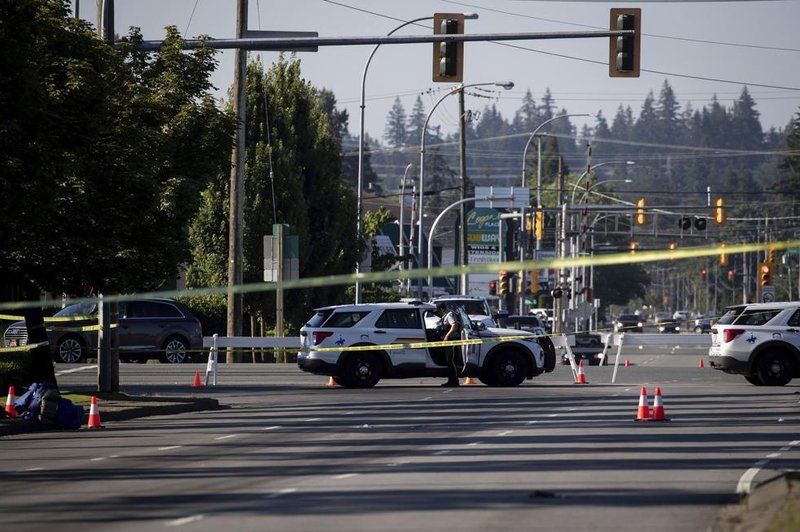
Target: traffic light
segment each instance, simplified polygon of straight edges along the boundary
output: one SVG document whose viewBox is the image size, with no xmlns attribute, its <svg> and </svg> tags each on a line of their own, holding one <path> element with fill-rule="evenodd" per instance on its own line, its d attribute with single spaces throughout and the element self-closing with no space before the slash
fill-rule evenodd
<svg viewBox="0 0 800 532">
<path fill-rule="evenodd" d="M 702 281 L 704 282 L 707 280 L 707 276 L 708 272 L 707 268 L 703 268 L 701 270 L 700 269 Z"/>
<path fill-rule="evenodd" d="M 634 241 L 630 243 L 630 252 L 633 254 L 637 251 L 639 247 L 639 243 Z"/>
<path fill-rule="evenodd" d="M 610 30 L 634 30 L 635 34 L 615 37 L 610 37 L 609 48 L 609 77 L 640 77 L 640 50 L 641 40 L 640 36 L 641 20 L 641 8 L 611 8 L 610 13 Z"/>
<path fill-rule="evenodd" d="M 727 277 L 728 281 L 733 282 L 735 278 L 735 270 L 731 269 L 730 268 L 727 272 Z"/>
<path fill-rule="evenodd" d="M 692 224 L 692 218 L 687 216 L 683 216 L 679 221 L 679 225 L 682 230 L 688 230 L 691 228 Z"/>
<path fill-rule="evenodd" d="M 765 286 L 772 285 L 772 264 L 765 262 L 761 262 L 759 265 L 759 284 L 761 287 Z"/>
<path fill-rule="evenodd" d="M 544 213 L 542 207 L 540 207 L 535 211 L 534 224 L 534 235 L 537 240 L 542 240 L 544 233 Z"/>
<path fill-rule="evenodd" d="M 489 282 L 489 294 L 493 296 L 497 295 L 497 281 L 493 280 Z"/>
<path fill-rule="evenodd" d="M 706 218 L 702 217 L 695 217 L 694 220 L 694 226 L 696 230 L 701 231 L 705 230 L 707 226 L 707 222 Z"/>
<path fill-rule="evenodd" d="M 724 198 L 716 198 L 714 204 L 714 220 L 717 225 L 721 225 L 725 223 L 727 219 L 726 203 Z"/>
<path fill-rule="evenodd" d="M 724 249 L 722 250 L 719 256 L 719 265 L 722 266 L 727 266 L 728 264 L 728 257 L 727 253 L 724 252 L 725 244 L 723 243 L 719 246 Z"/>
<path fill-rule="evenodd" d="M 433 82 L 463 82 L 463 62 L 464 42 L 450 42 L 433 43 Z M 449 34 L 464 34 L 464 13 L 435 13 L 434 18 L 434 35 Z"/>
<path fill-rule="evenodd" d="M 509 275 L 507 271 L 499 271 L 499 279 L 498 294 L 502 296 L 508 294 L 510 286 L 509 285 L 510 280 Z"/>
<path fill-rule="evenodd" d="M 767 262 L 773 265 L 777 262 L 777 249 L 772 248 L 768 250 L 768 258 Z"/>
<path fill-rule="evenodd" d="M 519 271 L 517 275 L 517 294 L 522 294 L 526 292 L 526 288 L 527 288 L 524 284 L 523 280 L 525 271 Z"/>
<path fill-rule="evenodd" d="M 637 225 L 645 225 L 647 222 L 646 205 L 646 198 L 638 198 L 636 201 L 636 212 L 635 221 Z"/>
</svg>

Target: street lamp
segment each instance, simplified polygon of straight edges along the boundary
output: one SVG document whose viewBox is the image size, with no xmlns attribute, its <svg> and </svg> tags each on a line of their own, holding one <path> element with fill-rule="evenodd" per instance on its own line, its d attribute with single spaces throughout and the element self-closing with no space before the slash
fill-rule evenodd
<svg viewBox="0 0 800 532">
<path fill-rule="evenodd" d="M 399 236 L 398 240 L 399 244 L 399 251 L 400 257 L 405 257 L 405 249 L 404 242 L 405 238 L 404 229 L 405 192 L 406 182 L 409 170 L 414 166 L 409 163 L 405 169 L 401 184 L 400 204 L 399 221 Z M 402 271 L 402 261 L 400 267 Z M 413 231 L 413 227 L 409 229 Z"/>
<path fill-rule="evenodd" d="M 439 105 L 449 96 L 464 90 L 466 88 L 492 85 L 501 87 L 507 90 L 513 89 L 514 83 L 509 81 L 497 81 L 493 82 L 474 83 L 465 85 L 460 85 L 447 93 L 436 102 L 428 113 L 422 128 L 421 136 L 420 149 L 418 200 L 418 221 L 419 225 L 417 249 L 418 264 L 422 268 L 422 255 L 424 231 L 423 230 L 423 208 L 424 186 L 424 171 L 425 139 L 428 123 L 433 113 Z M 423 296 L 422 291 L 422 279 L 420 278 L 418 285 L 418 295 L 421 300 Z"/>
<path fill-rule="evenodd" d="M 357 242 L 360 247 L 363 233 L 363 170 L 364 148 L 365 110 L 365 88 L 367 72 L 372 59 L 374 55 L 380 46 L 380 43 L 374 46 L 368 57 L 363 70 L 361 83 L 360 100 L 360 127 L 358 153 L 357 194 Z M 356 265 L 355 303 L 359 305 L 361 297 L 361 283 L 359 279 L 361 257 L 359 255 Z M 409 25 L 426 20 L 433 20 L 433 16 L 426 16 L 413 19 L 402 24 L 396 27 L 387 34 L 388 37 L 397 31 Z M 477 13 L 465 13 L 463 18 L 473 20 L 479 17 Z"/>
<path fill-rule="evenodd" d="M 620 182 L 631 183 L 632 179 L 613 179 L 611 180 L 599 181 L 588 187 L 584 187 L 584 191 L 581 197 L 581 199 L 591 191 L 594 187 L 605 183 Z M 589 172 L 588 170 L 583 172 L 576 182 L 574 183 L 573 190 L 571 197 L 571 204 L 575 204 L 575 194 L 579 185 L 580 185 L 581 181 Z M 595 169 L 608 164 L 618 164 L 635 165 L 635 161 L 606 161 L 593 166 L 592 171 Z"/>
</svg>

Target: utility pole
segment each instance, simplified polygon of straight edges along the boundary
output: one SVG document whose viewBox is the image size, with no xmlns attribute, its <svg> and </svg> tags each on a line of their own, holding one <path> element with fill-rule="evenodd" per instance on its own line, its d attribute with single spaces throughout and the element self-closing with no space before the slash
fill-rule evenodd
<svg viewBox="0 0 800 532">
<path fill-rule="evenodd" d="M 465 114 L 464 92 L 463 87 L 459 93 L 459 151 L 461 186 L 461 200 L 466 200 L 468 192 L 468 186 L 466 170 L 466 153 Z M 460 214 L 460 236 L 461 264 L 462 268 L 466 268 L 468 261 L 467 238 L 467 225 L 465 204 L 462 203 L 459 210 Z M 468 280 L 468 276 L 463 269 L 460 279 L 460 294 L 469 294 Z"/>
<path fill-rule="evenodd" d="M 228 264 L 227 323 L 227 336 L 241 336 L 243 315 L 242 306 L 243 295 L 234 291 L 235 287 L 243 284 L 243 232 L 244 172 L 246 105 L 245 97 L 246 89 L 246 70 L 247 52 L 241 48 L 235 50 L 234 93 L 234 114 L 238 119 L 236 136 L 231 157 L 230 194 Z M 241 39 L 246 34 L 248 7 L 248 0 L 237 0 L 237 38 Z M 236 353 L 230 350 L 225 358 L 228 363 L 236 362 Z"/>
</svg>

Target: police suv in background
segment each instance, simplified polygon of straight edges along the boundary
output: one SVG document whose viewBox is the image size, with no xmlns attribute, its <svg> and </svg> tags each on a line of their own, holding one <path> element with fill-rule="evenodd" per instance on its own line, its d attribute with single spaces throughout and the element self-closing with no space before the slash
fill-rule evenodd
<svg viewBox="0 0 800 532">
<path fill-rule="evenodd" d="M 300 370 L 316 374 L 330 376 L 341 386 L 364 388 L 375 386 L 382 378 L 447 377 L 446 347 L 412 346 L 412 344 L 440 341 L 442 332 L 438 326 L 441 320 L 437 319 L 435 326 L 426 325 L 427 318 L 434 316 L 435 305 L 417 302 L 400 302 L 333 306 L 320 308 L 300 330 L 301 350 L 297 360 Z M 541 340 L 530 332 L 509 329 L 487 328 L 480 323 L 471 322 L 465 311 L 459 307 L 458 313 L 462 323 L 462 338 L 483 340 L 479 343 L 459 347 L 462 359 L 459 369 L 461 377 L 473 377 L 490 386 L 517 386 L 526 380 L 555 369 L 555 350 L 547 337 Z"/>
<path fill-rule="evenodd" d="M 788 384 L 792 378 L 800 376 L 800 302 L 783 302 L 740 305 L 729 307 L 726 311 L 711 328 L 711 336 L 712 344 L 708 352 L 709 366 L 727 373 L 743 375 L 748 382 L 755 385 L 782 386 Z"/>
</svg>

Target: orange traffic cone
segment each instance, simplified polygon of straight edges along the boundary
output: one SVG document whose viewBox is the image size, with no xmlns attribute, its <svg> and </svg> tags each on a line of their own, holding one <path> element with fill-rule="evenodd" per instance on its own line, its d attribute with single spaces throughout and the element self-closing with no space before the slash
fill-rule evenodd
<svg viewBox="0 0 800 532">
<path fill-rule="evenodd" d="M 628 359 L 626 359 L 625 362 L 625 367 L 630 367 L 630 363 Z"/>
<path fill-rule="evenodd" d="M 14 418 L 18 416 L 14 407 L 15 398 L 14 395 L 15 395 L 14 386 L 9 386 L 9 388 L 6 405 L 5 406 L 5 412 L 9 417 Z"/>
<path fill-rule="evenodd" d="M 200 377 L 199 370 L 196 370 L 192 387 L 198 388 L 203 386 L 202 382 Z"/>
<path fill-rule="evenodd" d="M 583 363 L 582 359 L 579 363 L 577 378 L 577 379 L 574 384 L 588 384 L 588 382 L 585 375 L 583 367 Z"/>
<path fill-rule="evenodd" d="M 100 420 L 98 405 L 96 396 L 92 396 L 89 416 L 88 421 L 88 428 L 91 429 L 102 428 Z"/>
<path fill-rule="evenodd" d="M 333 376 L 330 376 L 329 380 L 326 386 L 330 387 L 334 387 L 337 386 L 337 383 Z"/>
<path fill-rule="evenodd" d="M 466 378 L 463 384 L 466 385 L 475 385 L 476 383 L 472 377 L 466 377 Z"/>
<path fill-rule="evenodd" d="M 640 397 L 637 416 L 634 421 L 648 421 L 650 417 L 650 414 L 648 405 L 646 392 L 646 388 L 643 386 L 641 389 Z"/>
<path fill-rule="evenodd" d="M 666 418 L 664 410 L 662 401 L 662 397 L 660 387 L 656 387 L 655 391 L 654 402 L 651 421 L 668 421 L 668 418 Z"/>
<path fill-rule="evenodd" d="M 698 367 L 700 368 L 704 368 L 704 362 L 703 358 L 700 358 L 699 360 Z"/>
</svg>

